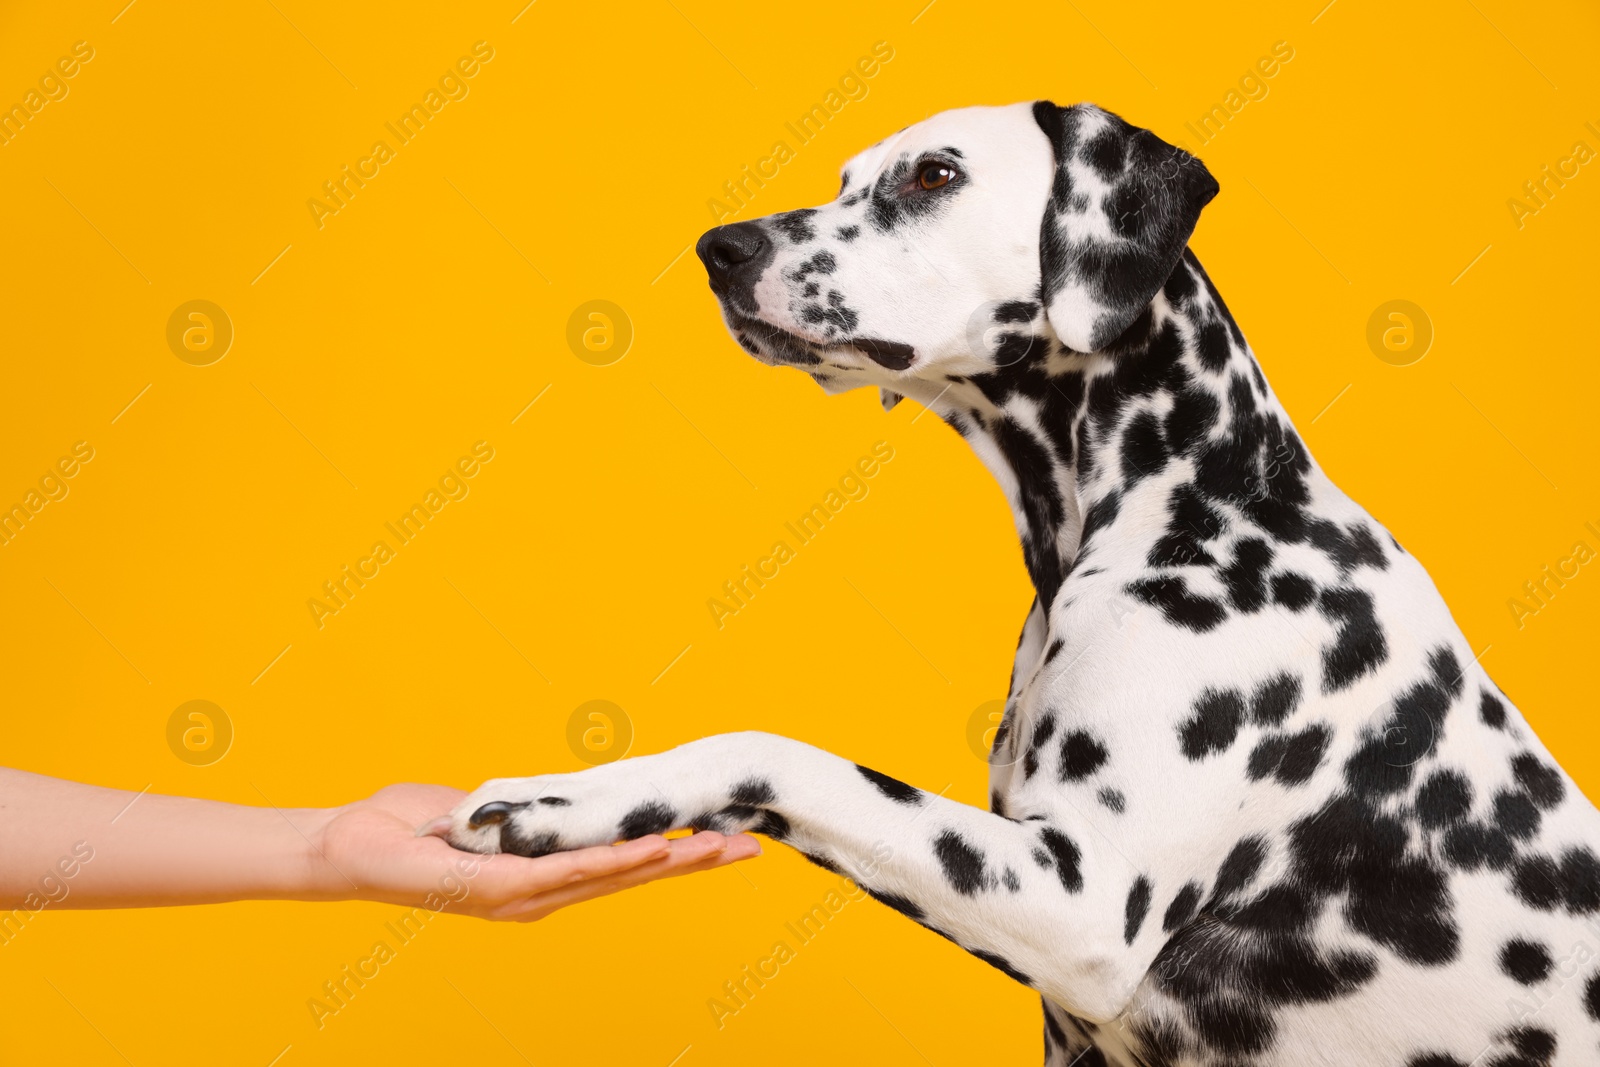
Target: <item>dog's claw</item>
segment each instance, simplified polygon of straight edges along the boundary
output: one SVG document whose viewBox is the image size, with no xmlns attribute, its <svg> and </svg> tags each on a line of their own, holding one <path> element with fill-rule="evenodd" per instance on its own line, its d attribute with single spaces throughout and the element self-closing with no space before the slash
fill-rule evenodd
<svg viewBox="0 0 1600 1067">
<path fill-rule="evenodd" d="M 514 812 L 526 805 L 495 801 L 483 805 L 474 812 L 468 820 L 468 829 L 476 830 L 488 825 L 497 825 L 502 823 Z"/>
</svg>

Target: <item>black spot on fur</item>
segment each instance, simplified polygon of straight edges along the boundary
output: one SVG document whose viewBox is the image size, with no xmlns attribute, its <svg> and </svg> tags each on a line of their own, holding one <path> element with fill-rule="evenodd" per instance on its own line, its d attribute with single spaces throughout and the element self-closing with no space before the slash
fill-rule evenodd
<svg viewBox="0 0 1600 1067">
<path fill-rule="evenodd" d="M 1024 779 L 1031 779 L 1038 769 L 1039 763 L 1039 751 L 1054 733 L 1056 722 L 1054 714 L 1048 712 L 1036 723 L 1032 738 L 1023 757 Z"/>
<path fill-rule="evenodd" d="M 921 802 L 923 794 L 916 788 L 882 773 L 857 764 L 858 771 L 884 795 L 899 803 L 910 805 L 915 805 Z M 1000 743 L 997 738 L 996 745 Z"/>
<path fill-rule="evenodd" d="M 1041 603 L 1051 605 L 1063 579 L 1061 560 L 1055 544 L 1055 534 L 1064 519 L 1064 505 L 1049 452 L 1034 436 L 1009 417 L 1000 417 L 992 426 L 994 438 L 1017 477 L 1022 508 L 1027 520 L 1028 533 L 1023 545 L 1025 562 Z"/>
<path fill-rule="evenodd" d="M 1129 424 L 1122 438 L 1122 475 L 1125 482 L 1130 485 L 1136 483 L 1140 478 L 1157 473 L 1166 465 L 1168 454 L 1160 423 L 1153 412 L 1146 410 L 1138 413 Z"/>
<path fill-rule="evenodd" d="M 1439 646 L 1429 653 L 1429 666 L 1436 684 L 1452 698 L 1459 696 L 1462 689 L 1462 670 L 1458 658 L 1453 650 L 1447 646 Z"/>
<path fill-rule="evenodd" d="M 976 894 L 985 884 L 984 856 L 954 831 L 946 830 L 934 841 L 934 849 L 948 881 L 959 894 L 970 896 Z"/>
<path fill-rule="evenodd" d="M 1317 812 L 1292 824 L 1289 837 L 1297 883 L 1324 896 L 1345 895 L 1344 916 L 1352 927 L 1415 964 L 1438 965 L 1454 960 L 1459 951 L 1459 936 L 1453 916 L 1453 900 L 1446 874 L 1427 857 L 1409 851 L 1406 823 L 1360 797 L 1344 793 L 1333 798 Z"/>
<path fill-rule="evenodd" d="M 1210 755 L 1225 751 L 1233 744 L 1244 716 L 1245 704 L 1242 695 L 1236 690 L 1206 690 L 1195 703 L 1193 715 L 1179 728 L 1183 754 L 1192 761 L 1198 761 Z"/>
<path fill-rule="evenodd" d="M 1113 127 L 1105 127 L 1081 147 L 1079 158 L 1091 165 L 1103 182 L 1111 183 L 1121 175 L 1124 168 L 1125 147 L 1123 139 Z"/>
<path fill-rule="evenodd" d="M 1169 521 L 1166 530 L 1150 551 L 1147 561 L 1151 567 L 1211 566 L 1216 562 L 1205 543 L 1221 536 L 1227 527 L 1223 516 L 1203 500 L 1190 483 L 1183 483 L 1174 488 L 1168 500 Z"/>
<path fill-rule="evenodd" d="M 1078 847 L 1064 834 L 1052 827 L 1045 827 L 1040 834 L 1042 843 L 1054 861 L 1062 886 L 1070 893 L 1078 893 L 1083 887 L 1083 880 L 1079 865 L 1081 856 Z"/>
<path fill-rule="evenodd" d="M 1309 780 L 1321 762 L 1331 738 L 1331 729 L 1325 724 L 1317 723 L 1295 734 L 1272 734 L 1262 739 L 1251 753 L 1247 773 L 1252 780 L 1259 780 L 1270 775 L 1284 785 L 1299 785 Z"/>
<path fill-rule="evenodd" d="M 538 803 L 550 806 L 570 806 L 571 801 L 565 798 L 553 796 L 538 797 Z"/>
<path fill-rule="evenodd" d="M 1247 837 L 1237 843 L 1219 867 L 1211 898 L 1213 902 L 1222 901 L 1249 885 L 1254 879 L 1267 856 L 1267 845 L 1263 839 L 1258 837 Z"/>
<path fill-rule="evenodd" d="M 1120 814 L 1124 812 L 1126 807 L 1126 800 L 1124 794 L 1118 790 L 1107 787 L 1101 789 L 1096 796 L 1099 802 L 1114 813 Z"/>
<path fill-rule="evenodd" d="M 1443 843 L 1445 858 L 1460 870 L 1471 871 L 1484 867 L 1494 870 L 1505 870 L 1515 858 L 1515 848 L 1507 835 L 1497 828 L 1474 822 L 1463 822 L 1453 826 L 1446 832 Z"/>
<path fill-rule="evenodd" d="M 1436 747 L 1450 703 L 1448 695 L 1430 680 L 1417 683 L 1396 698 L 1389 716 L 1375 727 L 1347 761 L 1345 767 L 1346 782 L 1359 793 L 1382 795 L 1396 793 L 1409 785 L 1418 762 L 1432 754 Z"/>
<path fill-rule="evenodd" d="M 768 221 L 794 243 L 799 244 L 812 240 L 815 236 L 815 230 L 809 219 L 816 214 L 816 209 L 801 209 L 771 216 Z"/>
<path fill-rule="evenodd" d="M 994 967 L 1014 980 L 1024 985 L 1031 985 L 1031 978 L 1014 968 L 1009 962 L 999 955 L 976 949 L 967 949 L 973 956 Z"/>
<path fill-rule="evenodd" d="M 1500 699 L 1486 690 L 1481 692 L 1480 705 L 1480 718 L 1487 725 L 1496 729 L 1503 729 L 1506 723 L 1507 716 L 1504 704 Z"/>
<path fill-rule="evenodd" d="M 1297 612 L 1309 606 L 1316 597 L 1316 587 L 1311 580 L 1300 574 L 1293 572 L 1285 572 L 1274 576 L 1272 583 L 1273 596 L 1276 603 Z"/>
<path fill-rule="evenodd" d="M 1193 917 L 1201 899 L 1203 888 L 1199 882 L 1190 881 L 1183 886 L 1169 905 L 1164 915 L 1162 927 L 1165 932 L 1172 933 L 1181 927 Z"/>
<path fill-rule="evenodd" d="M 813 864 L 825 870 L 835 873 L 842 873 L 839 867 L 833 861 L 826 857 L 813 853 L 801 851 L 804 858 Z"/>
<path fill-rule="evenodd" d="M 629 840 L 673 829 L 678 817 L 676 812 L 660 801 L 651 801 L 640 805 L 623 817 L 620 827 L 619 838 Z"/>
<path fill-rule="evenodd" d="M 527 837 L 516 831 L 515 822 L 501 825 L 500 848 L 504 852 L 529 858 L 538 858 L 565 850 L 564 845 L 554 832 L 542 832 Z"/>
<path fill-rule="evenodd" d="M 1330 694 L 1348 686 L 1364 675 L 1375 670 L 1388 658 L 1387 640 L 1375 613 L 1371 594 L 1351 586 L 1323 590 L 1320 600 L 1320 608 L 1325 617 L 1339 626 L 1333 643 L 1323 648 L 1323 691 Z"/>
<path fill-rule="evenodd" d="M 1523 792 L 1499 791 L 1493 799 L 1493 817 L 1496 825 L 1513 838 L 1524 840 L 1530 839 L 1537 833 L 1541 820 L 1540 811 Z"/>
<path fill-rule="evenodd" d="M 751 778 L 735 786 L 730 793 L 730 800 L 735 804 L 757 807 L 772 803 L 776 798 L 769 781 L 759 778 Z"/>
<path fill-rule="evenodd" d="M 1134 882 L 1129 891 L 1125 905 L 1124 941 L 1130 946 L 1139 933 L 1150 906 L 1153 890 L 1150 880 L 1141 874 Z"/>
<path fill-rule="evenodd" d="M 1127 591 L 1141 601 L 1159 608 L 1168 621 L 1200 633 L 1213 629 L 1226 618 L 1226 611 L 1216 599 L 1189 593 L 1185 579 L 1181 577 L 1168 576 L 1141 580 L 1128 585 Z"/>
<path fill-rule="evenodd" d="M 1231 357 L 1226 330 L 1220 322 L 1210 322 L 1201 327 L 1198 336 L 1198 355 L 1203 368 L 1217 373 L 1225 368 Z"/>
<path fill-rule="evenodd" d="M 1120 494 L 1114 491 L 1090 505 L 1087 510 L 1080 539 L 1081 543 L 1078 558 L 1082 558 L 1083 553 L 1095 535 L 1111 525 L 1119 515 L 1121 498 Z"/>
<path fill-rule="evenodd" d="M 994 322 L 1000 324 L 1026 324 L 1032 321 L 1039 311 L 1041 306 L 1038 302 L 1022 300 L 1005 302 L 994 309 L 992 316 Z"/>
<path fill-rule="evenodd" d="M 1545 946 L 1519 938 L 1507 941 L 1502 948 L 1499 959 L 1502 970 L 1509 976 L 1524 985 L 1533 985 L 1544 980 L 1552 970 L 1553 962 Z"/>
<path fill-rule="evenodd" d="M 1423 784 L 1416 796 L 1416 811 L 1423 827 L 1427 829 L 1439 829 L 1456 823 L 1465 818 L 1470 810 L 1472 801 L 1472 787 L 1466 777 L 1456 770 L 1442 769 L 1434 772 Z"/>
<path fill-rule="evenodd" d="M 1180 456 L 1188 454 L 1197 447 L 1216 424 L 1220 406 L 1213 395 L 1203 388 L 1194 387 L 1179 391 L 1174 395 L 1173 404 L 1164 421 L 1164 428 L 1167 444 L 1173 454 Z"/>
<path fill-rule="evenodd" d="M 761 834 L 778 841 L 786 840 L 790 836 L 792 829 L 788 820 L 782 815 L 776 811 L 766 810 L 761 813 L 761 817 L 755 825 L 750 828 L 752 832 Z"/>
<path fill-rule="evenodd" d="M 1531 753 L 1524 752 L 1515 757 L 1512 762 L 1514 777 L 1525 793 L 1541 808 L 1552 809 L 1559 805 L 1564 795 L 1565 789 L 1559 771 L 1547 765 Z"/>
<path fill-rule="evenodd" d="M 1267 602 L 1268 596 L 1266 572 L 1273 558 L 1273 550 L 1267 542 L 1258 538 L 1249 537 L 1240 539 L 1235 548 L 1234 559 L 1219 575 L 1228 591 L 1231 602 L 1236 609 L 1248 613 L 1259 611 Z"/>
<path fill-rule="evenodd" d="M 877 891 L 863 886 L 871 897 L 914 921 L 922 921 L 926 915 L 920 907 L 909 899 L 887 892 Z"/>
<path fill-rule="evenodd" d="M 1565 907 L 1570 913 L 1580 915 L 1600 911 L 1600 858 L 1587 847 L 1568 848 L 1563 854 L 1560 866 L 1560 874 L 1563 885 Z"/>
<path fill-rule="evenodd" d="M 1163 294 L 1169 303 L 1180 307 L 1196 294 L 1198 287 L 1193 275 L 1184 265 L 1180 264 L 1169 276 L 1162 290 Z"/>
<path fill-rule="evenodd" d="M 1060 757 L 1060 773 L 1062 781 L 1077 781 L 1089 777 L 1107 761 L 1107 751 L 1103 745 L 1087 732 L 1076 730 L 1066 734 L 1062 741 Z"/>
<path fill-rule="evenodd" d="M 1301 697 L 1301 684 L 1299 679 L 1287 673 L 1281 673 L 1260 684 L 1251 696 L 1250 705 L 1250 715 L 1252 722 L 1259 726 L 1281 726 L 1297 707 Z"/>
</svg>

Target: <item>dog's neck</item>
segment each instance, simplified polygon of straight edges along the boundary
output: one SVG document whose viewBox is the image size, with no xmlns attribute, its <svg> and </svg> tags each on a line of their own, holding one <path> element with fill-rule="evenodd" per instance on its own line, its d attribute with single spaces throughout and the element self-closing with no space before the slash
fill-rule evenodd
<svg viewBox="0 0 1600 1067">
<path fill-rule="evenodd" d="M 1156 564 L 1154 547 L 1182 516 L 1174 492 L 1186 492 L 1237 508 L 1248 521 L 1292 531 L 1305 525 L 1306 479 L 1313 465 L 1225 306 L 1192 253 L 1188 253 L 1146 313 L 1106 350 L 1086 355 L 1067 351 L 1049 330 L 1040 311 L 1029 326 L 1012 326 L 995 344 L 1009 365 L 995 371 L 947 378 L 942 394 L 926 401 L 969 442 L 1004 490 L 1013 511 L 1027 568 L 1041 602 L 1047 609 L 1101 532 L 1122 514 L 1116 537 Z M 1192 480 L 1159 477 L 1175 463 L 1192 464 Z M 1216 532 L 1196 531 L 1186 539 L 1198 545 Z M 1150 506 L 1130 507 L 1129 503 L 1150 496 Z"/>
</svg>

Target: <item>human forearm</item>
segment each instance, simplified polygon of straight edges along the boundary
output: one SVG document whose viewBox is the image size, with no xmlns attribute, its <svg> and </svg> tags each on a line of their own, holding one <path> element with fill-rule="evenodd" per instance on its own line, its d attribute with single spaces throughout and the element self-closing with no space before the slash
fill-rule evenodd
<svg viewBox="0 0 1600 1067">
<path fill-rule="evenodd" d="M 133 907 L 256 899 L 331 899 L 353 895 L 353 886 L 340 890 L 341 875 L 317 854 L 313 844 L 330 813 L 319 809 L 280 810 L 102 788 L 0 768 L 0 909 L 39 908 L 42 900 L 57 908 Z"/>
<path fill-rule="evenodd" d="M 485 856 L 456 851 L 437 836 L 417 835 L 417 827 L 432 826 L 466 794 L 438 785 L 398 784 L 345 805 L 324 809 L 278 809 L 107 789 L 0 768 L 0 944 L 14 909 L 135 907 L 210 903 L 249 899 L 372 900 L 514 921 L 532 921 L 568 905 L 659 879 L 716 868 L 760 853 L 753 838 L 707 832 L 672 841 L 656 836 L 534 859 L 508 855 Z"/>
</svg>

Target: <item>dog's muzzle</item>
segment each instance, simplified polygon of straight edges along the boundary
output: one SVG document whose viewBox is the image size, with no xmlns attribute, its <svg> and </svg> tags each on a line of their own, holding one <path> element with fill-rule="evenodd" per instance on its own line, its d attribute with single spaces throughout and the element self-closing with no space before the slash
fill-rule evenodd
<svg viewBox="0 0 1600 1067">
<path fill-rule="evenodd" d="M 752 222 L 741 222 L 714 228 L 703 234 L 696 245 L 696 251 L 706 268 L 712 290 L 718 295 L 738 301 L 739 297 L 749 298 L 763 271 L 773 257 L 773 248 L 761 226 Z"/>
</svg>

